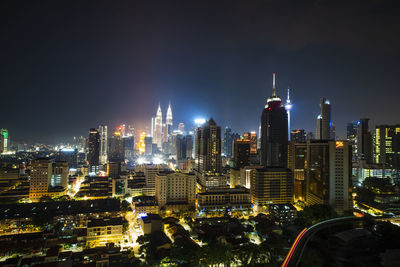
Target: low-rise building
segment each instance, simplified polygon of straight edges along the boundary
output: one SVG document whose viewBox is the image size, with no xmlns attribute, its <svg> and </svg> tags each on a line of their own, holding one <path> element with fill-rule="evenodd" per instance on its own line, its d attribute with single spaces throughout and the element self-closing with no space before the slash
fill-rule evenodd
<svg viewBox="0 0 400 267">
<path fill-rule="evenodd" d="M 109 243 L 119 244 L 123 238 L 122 233 L 123 223 L 121 217 L 117 217 L 115 218 L 93 219 L 88 222 L 87 228 L 87 232 L 86 245 L 89 247 L 93 247 L 104 246 Z"/>
<path fill-rule="evenodd" d="M 235 188 L 214 188 L 198 194 L 198 209 L 201 211 L 214 211 L 237 210 L 241 210 L 243 211 L 250 210 L 252 206 L 251 201 L 251 196 L 249 190 L 243 187 L 237 187 Z"/>
<path fill-rule="evenodd" d="M 297 211 L 295 207 L 291 204 L 274 204 L 269 206 L 269 210 L 270 214 L 274 221 L 278 222 L 281 224 L 290 224 L 294 222 L 294 221 L 297 217 Z"/>
<path fill-rule="evenodd" d="M 161 217 L 157 214 L 147 214 L 147 216 L 144 216 L 140 218 L 140 221 L 142 229 L 144 234 L 149 234 L 158 231 L 163 231 L 163 227 L 164 225 Z"/>
</svg>

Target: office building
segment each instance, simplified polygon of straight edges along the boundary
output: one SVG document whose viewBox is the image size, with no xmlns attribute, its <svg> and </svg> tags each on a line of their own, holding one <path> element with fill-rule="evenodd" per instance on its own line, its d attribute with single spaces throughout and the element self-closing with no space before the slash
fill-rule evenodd
<svg viewBox="0 0 400 267">
<path fill-rule="evenodd" d="M 52 164 L 52 168 L 50 184 L 51 187 L 61 187 L 65 189 L 67 189 L 68 183 L 68 177 L 69 167 L 67 162 L 63 161 L 58 161 Z"/>
<path fill-rule="evenodd" d="M 321 204 L 330 205 L 340 214 L 352 208 L 351 194 L 352 182 L 352 171 L 351 148 L 347 141 L 319 140 L 309 140 L 307 143 L 307 156 L 306 179 L 306 205 Z"/>
<path fill-rule="evenodd" d="M 232 158 L 233 149 L 232 148 L 234 139 L 233 138 L 233 134 L 231 128 L 226 127 L 224 130 L 223 150 L 225 157 Z"/>
<path fill-rule="evenodd" d="M 346 130 L 346 138 L 352 148 L 352 161 L 355 162 L 357 161 L 357 134 L 358 122 L 350 122 L 352 123 L 347 123 Z"/>
<path fill-rule="evenodd" d="M 284 204 L 293 202 L 293 175 L 291 171 L 287 168 L 271 167 L 260 169 L 252 169 L 250 172 L 251 177 L 250 182 L 250 191 L 254 208 L 258 211 L 265 209 L 267 205 L 274 204 Z M 287 139 L 287 134 L 285 130 L 285 136 Z"/>
<path fill-rule="evenodd" d="M 152 154 L 153 138 L 150 136 L 146 136 L 144 139 L 144 145 L 145 149 L 144 154 L 147 156 L 151 156 L 153 153 Z"/>
<path fill-rule="evenodd" d="M 256 132 L 245 132 L 243 135 L 243 139 L 246 140 L 250 141 L 250 154 L 252 155 L 256 155 L 257 153 L 257 136 Z M 237 140 L 239 139 L 234 139 Z"/>
<path fill-rule="evenodd" d="M 221 173 L 221 127 L 217 125 L 215 121 L 211 118 L 205 125 L 196 129 L 197 133 L 196 148 L 196 158 L 198 162 L 197 170 L 203 174 L 217 174 Z"/>
<path fill-rule="evenodd" d="M 171 206 L 181 206 L 194 207 L 196 198 L 196 176 L 193 174 L 174 172 L 166 173 L 168 172 L 160 172 L 156 174 L 156 192 L 155 196 L 158 203 L 161 208 L 166 205 Z"/>
<path fill-rule="evenodd" d="M 42 196 L 48 196 L 52 172 L 52 164 L 50 159 L 46 158 L 40 158 L 31 161 L 30 185 L 29 188 L 29 199 L 34 202 L 39 201 Z"/>
<path fill-rule="evenodd" d="M 296 142 L 306 142 L 307 138 L 307 135 L 304 129 L 298 129 L 296 130 L 292 130 L 290 133 L 291 137 L 290 138 L 291 141 Z"/>
<path fill-rule="evenodd" d="M 78 166 L 78 149 L 74 148 L 65 148 L 61 149 L 57 152 L 56 161 L 64 161 L 68 163 L 69 168 L 74 168 L 75 170 Z"/>
<path fill-rule="evenodd" d="M 359 162 L 363 162 L 367 164 L 372 164 L 373 162 L 373 149 L 372 136 L 369 130 L 368 121 L 370 120 L 366 118 L 362 119 L 360 119 L 357 124 L 357 161 Z"/>
<path fill-rule="evenodd" d="M 331 119 L 331 107 L 330 102 L 329 100 L 325 98 L 321 98 L 320 105 L 320 113 L 317 118 L 316 137 L 316 139 L 325 140 L 333 139 L 332 138 L 331 134 L 332 136 L 331 128 L 332 124 Z"/>
<path fill-rule="evenodd" d="M 233 156 L 234 168 L 239 169 L 249 165 L 250 161 L 250 157 L 251 141 L 248 139 L 238 139 L 234 141 L 234 154 Z"/>
<path fill-rule="evenodd" d="M 88 149 L 89 150 L 88 155 L 88 160 L 91 171 L 96 172 L 100 163 L 100 135 L 97 129 L 91 128 L 89 132 Z"/>
<path fill-rule="evenodd" d="M 100 137 L 100 160 L 99 158 L 100 164 L 106 164 L 108 160 L 108 129 L 106 125 L 100 125 L 98 130 Z"/>
<path fill-rule="evenodd" d="M 109 140 L 109 153 L 108 157 L 110 162 L 121 162 L 125 161 L 125 149 L 124 140 L 122 136 L 122 132 L 116 131 Z"/>
<path fill-rule="evenodd" d="M 273 75 L 273 87 L 272 96 L 268 98 L 267 102 L 261 116 L 261 164 L 265 167 L 275 167 L 286 168 L 287 164 L 288 138 L 288 130 L 287 113 L 280 97 L 276 95 L 275 80 L 275 72 Z"/>
<path fill-rule="evenodd" d="M 400 125 L 377 125 L 375 132 L 375 157 L 376 163 L 380 164 L 384 170 L 385 175 L 391 172 L 392 178 L 397 181 L 399 176 L 400 164 Z"/>
<path fill-rule="evenodd" d="M 306 165 L 307 155 L 307 142 L 296 142 L 292 140 L 289 146 L 289 155 L 288 168 L 292 171 L 294 179 L 294 200 L 297 201 L 305 202 L 306 198 L 306 169 L 307 163 Z"/>
<path fill-rule="evenodd" d="M 9 139 L 8 130 L 6 129 L 1 129 L 0 131 L 0 135 L 2 135 L 2 148 L 0 148 L 1 153 L 2 152 L 6 152 L 8 151 Z"/>
</svg>

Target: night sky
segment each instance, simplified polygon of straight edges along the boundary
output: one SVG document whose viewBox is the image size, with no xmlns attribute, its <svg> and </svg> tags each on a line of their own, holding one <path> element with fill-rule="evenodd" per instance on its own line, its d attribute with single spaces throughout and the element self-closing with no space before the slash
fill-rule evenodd
<svg viewBox="0 0 400 267">
<path fill-rule="evenodd" d="M 215 1 L 48 1 L 3 1 L 0 5 L 1 14 L 0 71 L 1 109 L 0 128 L 8 128 L 13 140 L 37 141 L 51 143 L 87 133 L 88 129 L 103 123 L 113 127 L 119 123 L 132 124 L 137 128 L 148 127 L 160 101 L 165 115 L 168 102 L 172 104 L 175 125 L 179 122 L 191 123 L 195 117 L 213 117 L 220 126 L 229 126 L 236 132 L 257 130 L 266 98 L 271 94 L 272 72 L 277 72 L 277 91 L 280 96 L 286 98 L 286 88 L 290 86 L 294 108 L 292 114 L 292 127 L 314 131 L 321 97 L 329 98 L 332 105 L 332 119 L 340 136 L 345 137 L 345 123 L 364 117 L 371 117 L 371 125 L 386 123 L 400 123 L 400 64 L 400 9 L 396 1 Z"/>
</svg>

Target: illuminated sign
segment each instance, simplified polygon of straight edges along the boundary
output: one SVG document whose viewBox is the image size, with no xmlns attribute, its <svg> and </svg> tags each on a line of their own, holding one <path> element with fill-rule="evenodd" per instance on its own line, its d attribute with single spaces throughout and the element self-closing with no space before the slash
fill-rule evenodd
<svg viewBox="0 0 400 267">
<path fill-rule="evenodd" d="M 342 141 L 337 141 L 336 144 L 336 148 L 339 148 L 344 146 L 344 142 Z"/>
</svg>

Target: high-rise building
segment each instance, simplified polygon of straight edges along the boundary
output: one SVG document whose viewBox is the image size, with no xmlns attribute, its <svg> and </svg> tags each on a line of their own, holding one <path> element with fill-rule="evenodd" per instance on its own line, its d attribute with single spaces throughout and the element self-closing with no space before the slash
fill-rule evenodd
<svg viewBox="0 0 400 267">
<path fill-rule="evenodd" d="M 333 139 L 331 135 L 331 125 L 332 127 L 331 118 L 331 107 L 330 102 L 329 100 L 325 98 L 321 98 L 320 105 L 321 112 L 320 113 L 317 118 L 316 137 L 316 139 L 322 140 L 326 140 Z"/>
<path fill-rule="evenodd" d="M 304 129 L 298 129 L 296 130 L 292 130 L 290 134 L 291 134 L 290 140 L 296 142 L 306 142 L 307 138 L 307 135 Z"/>
<path fill-rule="evenodd" d="M 249 165 L 250 161 L 250 157 L 251 141 L 248 139 L 236 139 L 234 142 L 234 158 L 233 156 L 234 162 L 234 168 L 239 169 Z"/>
<path fill-rule="evenodd" d="M 275 80 L 275 72 L 273 75 L 273 89 L 272 96 L 268 98 L 267 102 L 261 116 L 261 164 L 265 167 L 276 167 L 287 168 L 288 135 L 288 119 L 286 110 L 282 103 L 282 101 L 280 97 L 276 95 Z"/>
<path fill-rule="evenodd" d="M 91 128 L 89 132 L 88 149 L 89 150 L 88 155 L 88 161 L 91 169 L 94 171 L 98 168 L 99 164 L 100 156 L 100 136 L 99 131 L 93 128 Z"/>
<path fill-rule="evenodd" d="M 6 129 L 2 129 L 1 128 L 0 133 L 2 136 L 2 149 L 1 151 L 3 152 L 7 152 L 8 150 L 8 138 L 9 140 L 8 130 Z"/>
<path fill-rule="evenodd" d="M 254 205 L 256 210 L 260 210 L 267 205 L 274 204 L 278 204 L 293 203 L 293 177 L 292 173 L 289 169 L 285 168 L 281 168 L 267 167 L 269 168 L 257 169 L 259 168 L 250 170 L 251 179 L 250 180 L 250 191 L 253 205 Z M 285 130 L 285 137 L 287 137 L 287 134 Z"/>
<path fill-rule="evenodd" d="M 290 96 L 290 90 L 288 87 L 287 92 L 287 99 L 285 104 L 285 108 L 287 112 L 288 122 L 288 137 L 290 141 L 291 139 L 291 123 L 291 119 L 290 115 L 293 104 L 291 103 Z"/>
<path fill-rule="evenodd" d="M 206 173 L 211 174 L 217 174 L 221 173 L 221 127 L 217 125 L 215 121 L 211 117 L 205 125 L 196 129 L 197 142 L 196 147 L 196 158 L 198 162 L 197 170 L 204 175 Z"/>
<path fill-rule="evenodd" d="M 187 158 L 191 159 L 193 154 L 193 136 L 191 135 L 186 135 L 186 158 Z"/>
<path fill-rule="evenodd" d="M 121 132 L 115 131 L 109 141 L 109 153 L 108 157 L 110 162 L 121 162 L 125 161 L 125 149 L 124 140 Z"/>
<path fill-rule="evenodd" d="M 346 138 L 352 148 L 352 161 L 355 162 L 356 162 L 357 158 L 357 132 L 358 122 L 350 122 L 352 123 L 347 123 L 346 130 Z"/>
<path fill-rule="evenodd" d="M 323 204 L 332 206 L 338 213 L 342 214 L 343 212 L 352 208 L 351 194 L 352 182 L 352 170 L 351 147 L 347 141 L 319 140 L 310 140 L 307 142 L 306 177 L 306 205 Z"/>
<path fill-rule="evenodd" d="M 146 136 L 144 140 L 145 148 L 144 154 L 150 156 L 152 155 L 152 149 L 153 141 L 151 136 Z"/>
<path fill-rule="evenodd" d="M 62 187 L 67 190 L 68 182 L 68 177 L 69 167 L 67 162 L 63 161 L 58 161 L 52 164 L 52 169 L 50 182 L 50 186 L 53 187 Z"/>
<path fill-rule="evenodd" d="M 360 162 L 364 162 L 368 164 L 372 164 L 373 162 L 373 149 L 372 136 L 369 130 L 368 121 L 370 120 L 367 118 L 363 118 L 365 119 L 360 119 L 357 124 L 357 161 Z"/>
<path fill-rule="evenodd" d="M 162 148 L 163 132 L 162 112 L 161 109 L 161 108 L 159 104 L 154 122 L 154 131 L 153 140 L 156 145 L 157 143 L 157 147 L 160 149 Z"/>
<path fill-rule="evenodd" d="M 162 164 L 144 164 L 136 166 L 135 171 L 138 172 L 143 172 L 145 177 L 146 184 L 146 188 L 143 189 L 143 194 L 151 196 L 155 196 L 156 176 L 157 173 L 165 171 L 165 166 Z"/>
<path fill-rule="evenodd" d="M 106 125 L 100 125 L 98 130 L 100 137 L 100 164 L 106 164 L 108 160 L 108 129 Z"/>
<path fill-rule="evenodd" d="M 167 205 L 183 205 L 194 206 L 196 198 L 196 176 L 193 174 L 174 172 L 166 173 L 168 172 L 159 172 L 156 176 L 155 182 L 156 194 L 155 192 L 156 199 L 160 207 Z"/>
<path fill-rule="evenodd" d="M 50 183 L 51 182 L 52 166 L 51 160 L 47 158 L 40 158 L 31 161 L 30 185 L 29 188 L 29 199 L 32 201 L 39 201 L 40 198 L 48 195 Z"/>
<path fill-rule="evenodd" d="M 3 153 L 4 151 L 4 137 L 1 133 L 0 135 L 0 153 Z"/>
<path fill-rule="evenodd" d="M 289 159 L 288 168 L 293 172 L 294 182 L 294 201 L 300 201 L 305 202 L 306 196 L 306 169 L 307 163 L 306 165 L 307 155 L 307 145 L 306 141 L 302 142 L 296 142 L 292 137 L 292 141 L 290 141 L 289 150 Z"/>
<path fill-rule="evenodd" d="M 400 125 L 376 125 L 375 142 L 375 157 L 376 163 L 380 164 L 383 168 L 385 173 L 392 172 L 392 176 L 396 181 L 400 175 Z"/>
<path fill-rule="evenodd" d="M 231 128 L 226 127 L 224 130 L 223 148 L 224 155 L 228 158 L 232 158 L 232 152 L 233 152 L 232 148 L 234 139 L 233 138 L 233 134 Z"/>
<path fill-rule="evenodd" d="M 170 103 L 167 110 L 166 119 L 166 126 L 167 132 L 166 130 L 167 137 L 171 135 L 172 133 L 173 123 L 173 119 L 171 106 Z"/>
<path fill-rule="evenodd" d="M 252 131 L 254 132 L 245 132 L 243 135 L 243 139 L 250 141 L 250 154 L 254 155 L 257 154 L 257 136 L 256 132 Z M 236 138 L 235 140 L 237 140 Z"/>
</svg>

